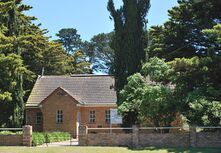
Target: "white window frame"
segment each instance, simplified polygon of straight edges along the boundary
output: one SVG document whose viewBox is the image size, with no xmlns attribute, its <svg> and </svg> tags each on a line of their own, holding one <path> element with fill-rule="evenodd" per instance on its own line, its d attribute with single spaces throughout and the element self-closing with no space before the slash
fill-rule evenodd
<svg viewBox="0 0 221 153">
<path fill-rule="evenodd" d="M 64 110 L 57 110 L 56 115 L 56 123 L 59 124 L 63 123 L 64 118 L 63 111 Z"/>
<path fill-rule="evenodd" d="M 105 123 L 110 124 L 111 117 L 110 113 L 110 109 L 109 109 L 105 111 Z"/>
<path fill-rule="evenodd" d="M 89 113 L 89 123 L 94 124 L 92 123 L 96 123 L 96 114 L 95 110 L 91 110 Z"/>
</svg>

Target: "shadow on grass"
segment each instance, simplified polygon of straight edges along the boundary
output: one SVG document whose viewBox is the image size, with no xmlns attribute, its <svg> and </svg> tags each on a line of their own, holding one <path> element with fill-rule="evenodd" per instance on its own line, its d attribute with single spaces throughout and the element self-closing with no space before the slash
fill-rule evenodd
<svg viewBox="0 0 221 153">
<path fill-rule="evenodd" d="M 169 148 L 153 147 L 140 147 L 138 148 L 128 148 L 129 150 L 136 151 L 158 151 L 163 150 L 168 152 L 169 153 L 221 153 L 221 148 L 181 148 L 183 147 L 177 148 Z"/>
</svg>

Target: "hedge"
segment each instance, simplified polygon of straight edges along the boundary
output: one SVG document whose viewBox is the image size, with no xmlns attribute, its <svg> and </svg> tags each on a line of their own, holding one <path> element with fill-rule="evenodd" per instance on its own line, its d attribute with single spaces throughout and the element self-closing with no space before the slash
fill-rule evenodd
<svg viewBox="0 0 221 153">
<path fill-rule="evenodd" d="M 43 133 L 37 132 L 33 132 L 32 137 L 32 146 L 35 146 L 44 144 L 46 141 L 45 134 Z"/>
<path fill-rule="evenodd" d="M 56 142 L 68 140 L 70 139 L 70 134 L 66 132 L 53 132 L 47 133 L 37 132 L 33 132 L 32 138 L 33 137 L 32 141 L 32 145 L 35 146 L 40 145 L 46 143 Z"/>
<path fill-rule="evenodd" d="M 70 134 L 66 132 L 54 132 L 50 133 L 46 133 L 46 139 L 47 143 L 54 142 L 56 142 L 68 140 L 70 139 Z"/>
<path fill-rule="evenodd" d="M 0 131 L 0 135 L 22 135 L 22 131 L 15 132 L 9 131 Z"/>
</svg>

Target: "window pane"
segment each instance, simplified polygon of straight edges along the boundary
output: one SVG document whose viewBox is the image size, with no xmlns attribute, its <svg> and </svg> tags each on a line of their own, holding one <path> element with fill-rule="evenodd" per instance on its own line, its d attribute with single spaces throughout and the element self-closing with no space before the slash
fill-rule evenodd
<svg viewBox="0 0 221 153">
<path fill-rule="evenodd" d="M 42 122 L 42 114 L 43 113 L 39 112 L 37 113 L 36 114 L 36 124 L 41 124 Z"/>
<path fill-rule="evenodd" d="M 56 116 L 56 122 L 59 123 L 63 123 L 63 111 L 62 110 L 58 110 Z"/>
<path fill-rule="evenodd" d="M 90 111 L 89 118 L 89 122 L 91 123 L 95 123 L 96 122 L 96 118 L 95 111 Z"/>
<path fill-rule="evenodd" d="M 110 122 L 110 110 L 106 110 L 105 113 L 105 122 L 109 124 Z"/>
</svg>

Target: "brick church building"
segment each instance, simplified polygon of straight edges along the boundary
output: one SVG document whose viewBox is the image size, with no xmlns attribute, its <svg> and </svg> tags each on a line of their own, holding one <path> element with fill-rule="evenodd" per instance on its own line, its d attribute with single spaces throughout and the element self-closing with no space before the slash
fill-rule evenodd
<svg viewBox="0 0 221 153">
<path fill-rule="evenodd" d="M 74 135 L 78 134 L 78 125 L 86 125 L 89 127 L 109 127 L 110 121 L 110 108 L 117 108 L 117 101 L 116 92 L 114 88 L 115 82 L 113 76 L 105 75 L 73 75 L 71 76 L 39 76 L 29 97 L 25 107 L 26 113 L 26 125 L 32 125 L 35 132 L 36 131 L 65 131 L 70 133 Z"/>
</svg>

